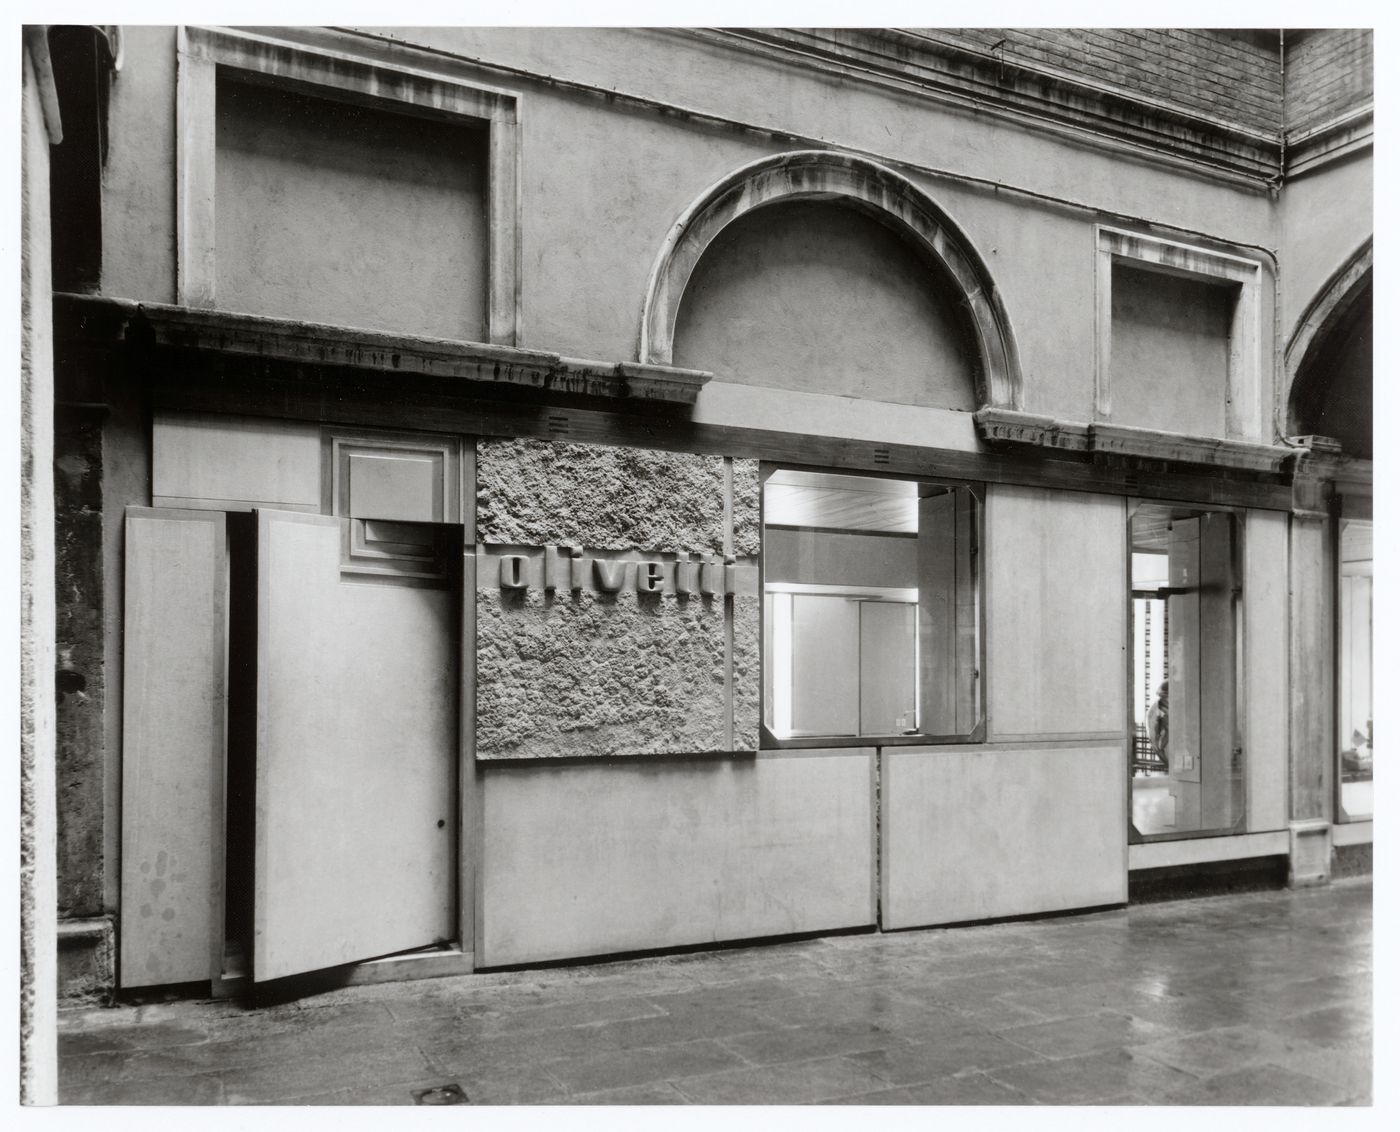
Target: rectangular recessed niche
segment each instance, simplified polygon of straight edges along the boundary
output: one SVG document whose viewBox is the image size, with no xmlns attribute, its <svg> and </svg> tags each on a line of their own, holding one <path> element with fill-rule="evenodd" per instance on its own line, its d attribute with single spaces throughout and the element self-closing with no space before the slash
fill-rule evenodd
<svg viewBox="0 0 1400 1132">
<path fill-rule="evenodd" d="M 1262 264 L 1253 259 L 1101 226 L 1097 230 L 1095 420 L 1174 434 L 1259 441 L 1264 439 L 1269 397 L 1260 360 Z"/>
<path fill-rule="evenodd" d="M 240 81 L 221 72 L 216 85 L 216 292 L 220 308 L 284 318 L 474 341 L 486 339 L 486 132 L 481 129 Z"/>
<path fill-rule="evenodd" d="M 1112 268 L 1111 377 L 1114 422 L 1164 431 L 1209 436 L 1225 436 L 1229 378 L 1229 330 L 1239 286 L 1144 270 L 1117 262 Z"/>
</svg>

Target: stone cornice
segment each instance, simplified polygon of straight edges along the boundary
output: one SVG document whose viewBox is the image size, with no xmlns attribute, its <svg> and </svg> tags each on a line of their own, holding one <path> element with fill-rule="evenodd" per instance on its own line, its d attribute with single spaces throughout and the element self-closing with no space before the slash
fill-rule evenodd
<svg viewBox="0 0 1400 1132">
<path fill-rule="evenodd" d="M 1285 141 L 1285 176 L 1289 177 L 1330 163 L 1372 147 L 1374 138 L 1374 103 L 1367 103 L 1326 122 L 1301 130 L 1288 131 Z"/>
<path fill-rule="evenodd" d="M 1280 474 L 1300 450 L 1282 445 L 1267 445 L 1231 439 L 1200 437 L 1104 422 L 1076 422 L 984 406 L 973 415 L 980 437 L 990 443 L 1029 445 L 1062 451 L 1083 453 L 1086 457 L 1113 456 L 1272 474 Z"/>
<path fill-rule="evenodd" d="M 670 366 L 617 363 L 568 358 L 555 353 L 483 343 L 390 333 L 213 310 L 74 295 L 55 295 L 55 328 L 74 328 L 80 336 L 113 344 L 122 340 L 151 350 L 203 353 L 347 370 L 418 376 L 640 402 L 666 402 L 693 405 L 710 373 Z"/>
</svg>

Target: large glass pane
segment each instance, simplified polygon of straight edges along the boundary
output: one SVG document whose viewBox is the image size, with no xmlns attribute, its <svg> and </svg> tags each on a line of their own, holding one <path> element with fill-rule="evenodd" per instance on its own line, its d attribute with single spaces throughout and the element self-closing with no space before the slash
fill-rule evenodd
<svg viewBox="0 0 1400 1132">
<path fill-rule="evenodd" d="M 764 489 L 764 722 L 773 739 L 888 736 L 964 736 L 975 730 L 981 711 L 976 660 L 979 636 L 975 558 L 979 502 L 967 486 L 780 469 L 768 477 Z"/>
<path fill-rule="evenodd" d="M 1240 745 L 1237 707 L 1240 585 L 1233 515 L 1227 512 L 1199 510 L 1155 503 L 1140 503 L 1133 509 L 1131 523 L 1133 654 L 1130 697 L 1135 715 L 1131 765 L 1133 827 L 1143 838 L 1232 830 L 1242 821 L 1244 810 L 1243 752 Z"/>
<path fill-rule="evenodd" d="M 1372 788 L 1373 759 L 1372 606 L 1373 597 L 1372 542 L 1373 527 L 1371 521 L 1345 519 L 1341 521 L 1339 565 L 1339 693 L 1337 714 L 1339 759 L 1339 805 L 1343 819 L 1371 818 L 1373 811 Z"/>
</svg>

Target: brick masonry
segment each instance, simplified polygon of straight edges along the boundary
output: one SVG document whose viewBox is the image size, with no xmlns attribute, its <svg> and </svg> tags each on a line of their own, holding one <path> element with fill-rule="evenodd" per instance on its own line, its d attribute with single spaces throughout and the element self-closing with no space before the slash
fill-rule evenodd
<svg viewBox="0 0 1400 1132">
<path fill-rule="evenodd" d="M 1287 78 L 1284 101 L 1285 126 L 1290 134 L 1326 123 L 1355 106 L 1365 104 L 1373 98 L 1374 80 L 1373 33 L 1367 29 L 1321 29 L 1289 32 L 1285 39 Z"/>
<path fill-rule="evenodd" d="M 1262 131 L 1277 131 L 1282 93 L 1277 30 L 1185 29 L 1061 29 L 989 28 L 985 29 L 928 29 L 938 39 L 1015 64 L 1045 69 Z"/>
</svg>

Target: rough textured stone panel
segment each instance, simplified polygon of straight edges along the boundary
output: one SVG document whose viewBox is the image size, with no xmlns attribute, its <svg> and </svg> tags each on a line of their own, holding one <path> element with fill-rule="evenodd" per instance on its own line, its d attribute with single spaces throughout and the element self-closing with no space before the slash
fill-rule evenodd
<svg viewBox="0 0 1400 1132">
<path fill-rule="evenodd" d="M 734 733 L 733 744 L 735 750 L 757 750 L 759 745 L 760 692 L 761 686 L 761 630 L 759 598 L 755 595 L 736 595 L 733 599 L 733 639 L 732 650 Z"/>
<path fill-rule="evenodd" d="M 587 591 L 548 598 L 540 590 L 507 593 L 484 584 L 478 591 L 477 632 L 477 756 L 482 759 L 712 752 L 724 749 L 725 688 L 724 665 L 724 605 L 721 600 L 623 592 L 613 595 Z"/>
<path fill-rule="evenodd" d="M 478 441 L 477 486 L 477 541 L 486 543 L 540 545 L 572 542 L 592 549 L 723 552 L 723 457 L 599 445 L 543 442 L 527 439 Z"/>
<path fill-rule="evenodd" d="M 759 464 L 757 460 L 736 458 L 732 462 L 733 466 L 732 479 L 732 513 L 734 554 L 739 557 L 756 557 L 760 551 L 759 500 L 760 496 L 759 473 Z"/>
</svg>

